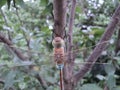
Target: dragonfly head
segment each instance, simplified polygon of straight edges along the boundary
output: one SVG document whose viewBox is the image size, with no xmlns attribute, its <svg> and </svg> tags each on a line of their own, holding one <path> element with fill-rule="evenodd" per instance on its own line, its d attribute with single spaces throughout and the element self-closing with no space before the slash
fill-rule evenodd
<svg viewBox="0 0 120 90">
<path fill-rule="evenodd" d="M 55 48 L 65 47 L 64 46 L 64 40 L 60 37 L 55 37 L 52 43 Z"/>
</svg>

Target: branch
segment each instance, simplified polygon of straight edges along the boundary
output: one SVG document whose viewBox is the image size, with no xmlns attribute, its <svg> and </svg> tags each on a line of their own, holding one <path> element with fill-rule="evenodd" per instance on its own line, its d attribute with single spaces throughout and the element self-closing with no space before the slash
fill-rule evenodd
<svg viewBox="0 0 120 90">
<path fill-rule="evenodd" d="M 28 50 L 29 61 L 30 60 L 32 59 L 32 56 L 30 52 L 31 48 L 30 47 L 30 38 L 27 38 L 27 36 L 24 30 L 23 29 L 22 27 L 21 29 L 21 30 L 27 44 Z M 23 28 L 23 23 L 20 17 L 18 11 L 19 13 L 17 6 L 16 8 L 16 14 L 18 18 L 18 19 L 20 22 L 20 23 Z M 25 27 L 25 29 L 26 29 L 26 28 Z"/>
<path fill-rule="evenodd" d="M 4 21 L 7 27 L 8 26 L 9 28 L 9 25 L 7 19 L 7 18 L 4 13 L 2 9 L 0 8 L 1 15 L 3 16 Z M 10 31 L 8 29 L 8 35 L 10 40 L 11 40 Z"/>
<path fill-rule="evenodd" d="M 0 83 L 4 85 L 4 80 L 0 79 Z"/>
<path fill-rule="evenodd" d="M 14 47 L 13 48 L 13 43 L 2 34 L 4 33 L 0 33 L 0 40 L 5 44 L 9 46 L 19 58 L 23 61 L 27 60 L 27 56 L 26 58 L 22 53 L 23 52 L 21 52 L 17 49 Z"/>
<path fill-rule="evenodd" d="M 75 83 L 76 83 L 83 78 L 86 73 L 90 70 L 96 61 L 97 59 L 100 55 L 102 51 L 106 48 L 107 44 L 107 42 L 105 43 L 102 42 L 108 41 L 111 37 L 115 30 L 115 28 L 118 23 L 120 19 L 120 4 L 119 6 L 116 10 L 112 17 L 111 21 L 107 27 L 106 30 L 101 38 L 102 39 L 98 42 L 103 44 L 98 44 L 95 48 L 90 56 L 88 57 L 87 62 L 79 71 L 79 72 L 74 75 L 73 79 Z M 92 63 L 93 64 L 88 64 L 88 63 Z"/>
<path fill-rule="evenodd" d="M 7 19 L 4 13 L 0 7 L 1 16 L 2 15 L 6 25 L 9 26 L 7 20 Z"/>
<path fill-rule="evenodd" d="M 88 11 L 88 2 L 85 0 L 80 0 L 80 5 L 83 12 L 83 14 L 84 12 L 87 17 L 88 17 L 88 13 L 87 15 Z"/>
<path fill-rule="evenodd" d="M 55 38 L 57 36 L 63 38 L 65 35 L 64 30 L 65 32 L 66 20 L 66 10 L 67 0 L 54 0 L 53 4 L 54 12 L 54 30 Z"/>
<path fill-rule="evenodd" d="M 1 42 L 2 42 L 1 38 L 0 41 Z"/>
<path fill-rule="evenodd" d="M 45 80 L 38 74 L 40 73 L 36 73 L 33 75 L 29 74 L 30 73 L 28 71 L 24 69 L 24 70 L 21 71 L 24 72 L 26 74 L 28 74 L 31 76 L 34 76 L 39 82 L 44 90 L 46 90 L 47 86 L 47 84 Z"/>
<path fill-rule="evenodd" d="M 70 52 L 68 56 L 69 56 L 69 60 L 72 60 L 73 59 L 72 55 L 73 56 L 71 52 L 72 51 L 73 43 L 73 32 L 74 20 L 75 14 L 76 4 L 76 0 L 72 0 L 72 4 L 70 16 L 69 21 L 69 27 L 68 36 L 69 34 L 68 39 L 68 52 Z"/>
<path fill-rule="evenodd" d="M 108 89 L 107 84 L 104 88 L 104 90 L 109 90 L 109 87 Z"/>
<path fill-rule="evenodd" d="M 117 54 L 120 50 L 120 28 L 119 28 L 117 41 L 116 41 L 115 54 Z"/>
<path fill-rule="evenodd" d="M 39 74 L 35 74 L 37 75 L 35 76 L 42 86 L 44 90 L 45 89 L 46 90 L 47 86 L 46 80 L 45 82 Z"/>
<path fill-rule="evenodd" d="M 76 0 L 72 0 L 72 4 L 71 9 L 69 20 L 69 25 L 68 29 L 69 27 L 68 36 L 67 40 L 68 38 L 68 44 L 67 42 L 68 47 L 67 51 L 68 53 L 69 51 L 68 56 L 67 62 L 68 61 L 67 63 L 69 63 L 65 65 L 64 68 L 63 72 L 64 76 L 64 81 L 66 82 L 70 82 L 71 75 L 72 77 L 73 75 L 73 70 L 74 64 L 73 59 L 74 61 L 73 55 L 72 51 L 71 53 L 73 46 L 73 30 L 74 22 L 75 12 L 76 4 Z M 67 86 L 66 88 L 68 89 Z"/>
</svg>

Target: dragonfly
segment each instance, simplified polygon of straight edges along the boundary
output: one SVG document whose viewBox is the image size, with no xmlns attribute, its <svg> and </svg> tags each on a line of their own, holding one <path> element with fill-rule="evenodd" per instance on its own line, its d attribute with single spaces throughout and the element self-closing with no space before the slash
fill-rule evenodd
<svg viewBox="0 0 120 90">
<path fill-rule="evenodd" d="M 25 52 L 33 53 L 41 56 L 46 57 L 50 59 L 52 59 L 48 61 L 52 61 L 52 62 L 55 60 L 52 60 L 54 57 L 54 55 L 49 53 L 50 54 L 41 53 L 40 51 L 32 50 L 33 49 L 30 50 L 15 46 L 11 45 L 10 47 L 13 47 L 21 50 Z M 71 51 L 71 52 L 68 52 L 64 53 L 65 60 L 66 58 L 67 60 L 67 58 L 69 54 L 70 53 L 75 54 L 76 56 L 77 57 L 77 54 L 78 54 L 86 50 L 94 48 L 98 45 L 105 43 L 109 43 L 111 41 L 107 40 L 109 41 L 105 41 L 101 43 L 96 43 L 98 44 L 89 47 L 81 48 L 76 49 Z M 79 58 L 75 58 L 78 60 L 75 60 L 75 64 L 76 65 L 83 65 L 87 63 L 88 64 L 93 64 L 93 63 L 82 60 L 82 61 L 81 63 L 80 60 L 80 58 Z M 14 67 L 19 66 L 24 66 L 29 65 L 27 66 L 32 65 L 37 65 L 32 63 L 27 62 L 20 65 L 21 64 L 19 64 L 15 66 L 14 64 Z M 60 79 L 61 83 L 61 87 L 62 89 L 63 80 L 62 82 L 63 79 L 62 72 L 60 69 L 60 73 L 61 81 Z M 94 64 L 104 65 L 109 64 L 111 63 L 104 63 L 98 62 L 94 62 Z M 3 66 L 5 66 L 5 64 L 1 64 L 0 67 Z M 76 62 L 77 61 L 79 61 L 79 62 Z"/>
<path fill-rule="evenodd" d="M 98 43 L 95 45 L 83 48 L 73 50 L 69 52 L 65 52 L 64 55 L 64 59 L 67 59 L 69 54 L 69 53 L 74 54 L 75 54 L 75 65 L 83 65 L 87 63 L 88 64 L 92 64 L 94 63 L 88 62 L 85 60 L 81 58 L 82 59 L 76 57 L 79 56 L 79 53 L 84 52 L 84 51 L 89 49 L 94 48 L 98 45 L 105 43 L 109 43 L 111 41 L 109 40 L 107 41 L 105 41 L 101 43 Z M 51 63 L 53 64 L 54 62 L 53 58 L 54 59 L 53 51 L 51 55 L 51 53 L 44 54 L 46 53 L 42 53 L 39 51 L 35 51 L 31 49 L 32 50 L 30 50 L 23 48 L 12 45 L 12 46 L 9 47 L 14 47 L 23 51 L 37 54 L 41 56 L 41 57 L 44 56 L 42 57 L 46 57 L 50 59 L 51 59 L 50 62 Z M 106 65 L 104 64 L 109 64 L 111 63 L 100 62 L 96 62 L 93 64 L 99 64 Z M 27 65 L 32 65 L 30 64 L 29 64 Z M 25 65 L 25 64 L 24 63 L 24 65 Z M 22 64 L 22 66 L 23 66 L 23 65 Z"/>
</svg>

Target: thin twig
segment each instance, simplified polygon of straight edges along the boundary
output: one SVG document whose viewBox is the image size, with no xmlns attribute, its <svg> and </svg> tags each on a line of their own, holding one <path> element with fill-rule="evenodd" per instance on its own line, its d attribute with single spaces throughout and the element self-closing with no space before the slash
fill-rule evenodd
<svg viewBox="0 0 120 90">
<path fill-rule="evenodd" d="M 35 76 L 42 86 L 44 90 L 48 89 L 47 88 L 47 84 L 45 80 L 38 74 L 35 75 Z"/>
<path fill-rule="evenodd" d="M 7 20 L 7 19 L 4 13 L 0 7 L 1 16 L 2 15 L 6 25 L 9 26 Z"/>
<path fill-rule="evenodd" d="M 7 27 L 10 27 L 10 30 L 11 28 L 8 23 L 7 18 L 1 8 L 0 9 L 1 15 L 2 15 L 5 23 Z M 10 31 L 8 29 L 7 33 L 8 32 L 9 39 L 11 40 Z"/>
<path fill-rule="evenodd" d="M 116 43 L 115 52 L 116 56 L 117 54 L 120 50 L 120 29 L 119 27 L 118 34 L 117 40 Z"/>
<path fill-rule="evenodd" d="M 19 29 L 21 30 L 27 44 L 26 43 L 28 50 L 29 61 L 30 60 L 32 59 L 32 56 L 30 52 L 31 48 L 30 47 L 30 38 L 27 38 L 27 36 L 24 30 L 22 29 L 24 28 Z M 18 20 L 19 20 L 22 27 L 23 27 L 23 23 L 18 12 L 18 8 L 16 6 L 16 14 L 18 18 Z M 26 28 L 25 27 L 25 29 L 26 29 Z"/>
<path fill-rule="evenodd" d="M 68 36 L 69 34 L 68 39 L 68 50 L 67 50 L 69 53 L 69 60 L 71 61 L 73 58 L 73 54 L 71 54 L 71 53 L 73 46 L 73 32 L 74 20 L 75 14 L 76 4 L 76 0 L 72 0 L 71 13 L 70 14 L 69 23 L 69 27 Z"/>
<path fill-rule="evenodd" d="M 26 58 L 22 53 L 23 52 L 21 52 L 17 49 L 14 47 L 10 47 L 10 46 L 14 44 L 10 41 L 10 40 L 5 37 L 3 33 L 0 33 L 0 38 L 2 41 L 3 42 L 11 48 L 14 52 L 20 59 L 24 61 L 27 60 L 27 56 Z"/>
</svg>

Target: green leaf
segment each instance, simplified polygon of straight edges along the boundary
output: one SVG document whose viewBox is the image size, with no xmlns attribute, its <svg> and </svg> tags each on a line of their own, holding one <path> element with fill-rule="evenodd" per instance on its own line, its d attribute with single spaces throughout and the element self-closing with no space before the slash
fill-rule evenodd
<svg viewBox="0 0 120 90">
<path fill-rule="evenodd" d="M 81 13 L 82 13 L 81 7 L 79 6 L 76 7 L 76 12 Z"/>
<path fill-rule="evenodd" d="M 52 12 L 53 8 L 53 4 L 51 3 L 49 3 L 45 8 L 42 13 L 43 15 L 46 14 L 50 14 Z"/>
<path fill-rule="evenodd" d="M 80 90 L 103 90 L 95 84 L 84 84 L 81 88 Z"/>
<path fill-rule="evenodd" d="M 47 5 L 49 0 L 41 0 L 40 3 L 40 5 L 45 6 Z"/>
<path fill-rule="evenodd" d="M 92 28 L 92 32 L 91 33 L 97 36 L 101 36 L 104 32 L 104 29 L 99 27 L 92 27 L 91 30 Z"/>
<path fill-rule="evenodd" d="M 11 87 L 14 83 L 14 79 L 16 75 L 17 71 L 11 70 L 13 71 L 10 71 L 7 75 L 5 79 L 5 84 L 4 88 L 6 89 L 10 89 L 8 88 Z"/>
<path fill-rule="evenodd" d="M 25 89 L 27 85 L 25 84 L 27 83 L 21 82 L 23 83 L 19 83 L 19 88 L 23 90 L 24 89 Z"/>
<path fill-rule="evenodd" d="M 26 8 L 26 6 L 23 0 L 16 0 L 16 4 L 20 5 L 22 8 Z"/>
<path fill-rule="evenodd" d="M 56 81 L 56 79 L 52 77 L 48 77 L 50 76 L 46 77 L 46 80 L 49 82 L 54 84 Z"/>
<path fill-rule="evenodd" d="M 0 0 L 0 9 L 5 3 L 6 5 L 6 1 L 8 0 Z"/>
<path fill-rule="evenodd" d="M 95 77 L 98 78 L 100 80 L 104 80 L 106 78 L 102 75 L 99 74 Z"/>
<path fill-rule="evenodd" d="M 116 87 L 116 81 L 114 75 L 109 75 L 107 79 L 106 83 L 110 90 L 114 90 L 112 89 Z"/>
<path fill-rule="evenodd" d="M 54 86 L 50 86 L 46 89 L 49 90 L 54 90 L 53 87 Z"/>
<path fill-rule="evenodd" d="M 120 86 L 118 87 L 116 87 L 115 90 L 120 90 Z"/>
<path fill-rule="evenodd" d="M 116 69 L 114 65 L 112 64 L 108 64 L 104 66 L 105 68 L 106 73 L 109 75 L 114 75 Z"/>
</svg>

